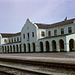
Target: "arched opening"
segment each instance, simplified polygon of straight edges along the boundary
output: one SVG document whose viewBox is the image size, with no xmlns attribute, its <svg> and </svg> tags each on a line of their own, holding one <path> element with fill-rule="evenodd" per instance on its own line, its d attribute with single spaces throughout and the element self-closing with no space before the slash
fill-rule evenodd
<svg viewBox="0 0 75 75">
<path fill-rule="evenodd" d="M 15 45 L 13 45 L 13 53 L 15 53 Z"/>
<path fill-rule="evenodd" d="M 6 46 L 5 47 L 5 53 L 7 53 Z"/>
<path fill-rule="evenodd" d="M 20 46 L 20 54 L 22 52 L 21 47 L 21 43 Z"/>
<path fill-rule="evenodd" d="M 9 46 L 7 46 L 7 51 L 9 54 Z"/>
<path fill-rule="evenodd" d="M 45 44 L 46 44 L 46 52 L 49 52 L 50 47 L 49 46 L 49 42 L 47 40 Z"/>
<path fill-rule="evenodd" d="M 33 48 L 33 52 L 35 52 L 35 43 L 32 43 Z"/>
<path fill-rule="evenodd" d="M 70 39 L 69 43 L 69 47 L 70 51 L 73 51 L 74 47 L 74 40 L 72 39 Z"/>
<path fill-rule="evenodd" d="M 27 45 L 23 44 L 24 50 L 25 53 L 26 51 L 26 46 Z"/>
<path fill-rule="evenodd" d="M 10 46 L 10 51 L 12 54 L 12 46 Z"/>
<path fill-rule="evenodd" d="M 18 45 L 16 45 L 16 49 L 17 51 L 16 52 L 18 53 Z"/>
<path fill-rule="evenodd" d="M 30 52 L 30 43 L 28 43 L 28 52 Z"/>
<path fill-rule="evenodd" d="M 52 48 L 55 53 L 56 51 L 56 41 L 54 39 L 52 42 Z"/>
<path fill-rule="evenodd" d="M 40 42 L 40 49 L 42 53 L 43 51 L 43 42 Z"/>
<path fill-rule="evenodd" d="M 61 38 L 59 41 L 59 47 L 61 52 L 65 51 L 64 50 L 64 42 Z"/>
</svg>

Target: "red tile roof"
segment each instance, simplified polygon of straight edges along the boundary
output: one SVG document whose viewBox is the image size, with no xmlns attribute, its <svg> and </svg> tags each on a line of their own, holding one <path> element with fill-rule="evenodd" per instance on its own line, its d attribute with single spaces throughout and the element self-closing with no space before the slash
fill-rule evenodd
<svg viewBox="0 0 75 75">
<path fill-rule="evenodd" d="M 3 37 L 9 37 L 21 35 L 21 32 L 17 33 L 0 33 L 2 36 Z"/>
<path fill-rule="evenodd" d="M 51 24 L 45 24 L 35 23 L 38 27 L 38 28 L 42 29 L 46 29 L 55 27 L 65 25 L 73 23 L 73 22 L 75 19 L 74 17 L 73 19 L 71 19 L 63 21 L 57 23 Z"/>
</svg>

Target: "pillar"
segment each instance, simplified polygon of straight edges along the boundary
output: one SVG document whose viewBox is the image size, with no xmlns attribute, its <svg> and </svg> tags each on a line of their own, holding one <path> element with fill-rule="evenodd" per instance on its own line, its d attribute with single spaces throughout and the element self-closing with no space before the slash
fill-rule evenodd
<svg viewBox="0 0 75 75">
<path fill-rule="evenodd" d="M 56 51 L 59 52 L 60 52 L 59 44 L 57 42 L 56 47 Z"/>
<path fill-rule="evenodd" d="M 64 51 L 69 52 L 70 51 L 69 48 L 69 43 L 65 43 L 64 46 Z"/>
</svg>

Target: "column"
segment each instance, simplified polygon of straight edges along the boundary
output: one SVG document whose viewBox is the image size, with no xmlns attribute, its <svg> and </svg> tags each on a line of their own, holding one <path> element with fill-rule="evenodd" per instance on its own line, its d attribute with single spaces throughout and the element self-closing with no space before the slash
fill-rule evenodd
<svg viewBox="0 0 75 75">
<path fill-rule="evenodd" d="M 69 52 L 70 51 L 69 48 L 69 43 L 65 43 L 64 46 L 64 51 Z"/>
<path fill-rule="evenodd" d="M 33 45 L 31 45 L 30 53 L 31 52 L 33 52 Z"/>
<path fill-rule="evenodd" d="M 26 52 L 28 52 L 28 45 L 26 45 Z"/>
<path fill-rule="evenodd" d="M 54 51 L 52 49 L 52 44 L 50 44 L 50 52 Z"/>
<path fill-rule="evenodd" d="M 73 49 L 75 52 L 75 40 L 74 43 L 74 49 Z"/>
<path fill-rule="evenodd" d="M 43 44 L 43 52 L 46 52 L 46 46 L 47 45 Z"/>
<path fill-rule="evenodd" d="M 56 47 L 56 51 L 59 52 L 60 52 L 59 44 L 57 43 Z"/>
</svg>

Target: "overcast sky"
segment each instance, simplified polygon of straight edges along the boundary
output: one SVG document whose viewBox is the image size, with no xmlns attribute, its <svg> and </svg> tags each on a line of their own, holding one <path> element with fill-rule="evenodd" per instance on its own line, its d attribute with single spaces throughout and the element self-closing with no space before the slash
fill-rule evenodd
<svg viewBox="0 0 75 75">
<path fill-rule="evenodd" d="M 22 28 L 25 23 L 27 18 L 28 18 L 34 23 L 43 23 L 47 24 L 45 23 L 50 24 L 55 23 L 61 21 L 62 21 L 66 18 L 64 17 L 68 17 L 68 19 L 75 18 L 75 0 L 0 0 L 0 33 L 13 33 L 20 32 Z"/>
</svg>

